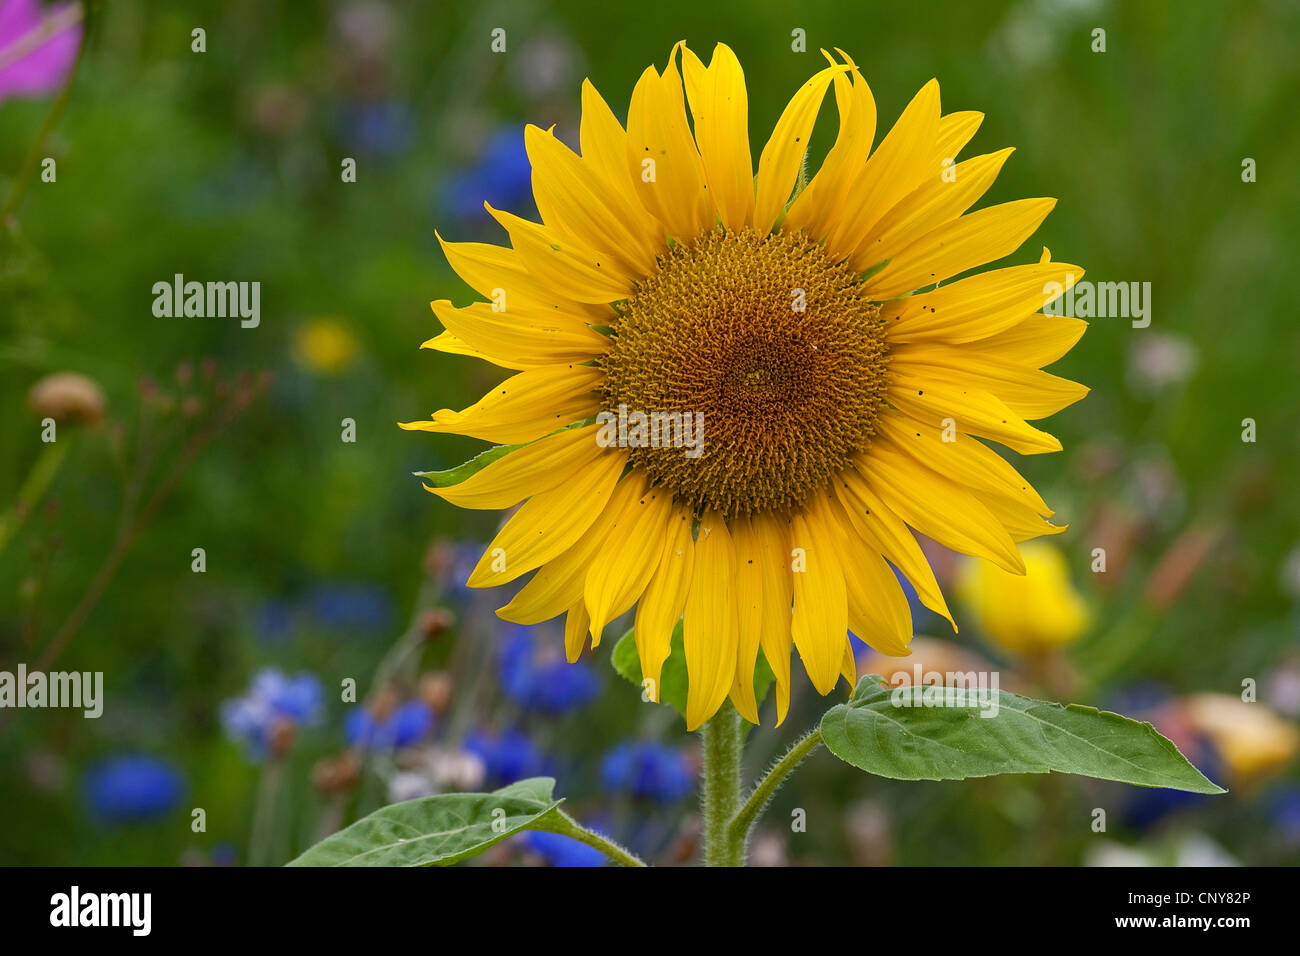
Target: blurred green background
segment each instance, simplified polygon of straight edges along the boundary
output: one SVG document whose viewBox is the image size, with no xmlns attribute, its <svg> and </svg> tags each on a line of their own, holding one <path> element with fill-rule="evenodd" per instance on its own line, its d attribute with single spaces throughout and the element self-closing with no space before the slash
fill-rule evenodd
<svg viewBox="0 0 1300 956">
<path fill-rule="evenodd" d="M 420 762 L 398 751 L 343 768 L 346 677 L 374 693 L 429 701 L 438 718 L 431 745 L 453 754 L 466 733 L 523 729 L 558 774 L 558 792 L 615 832 L 650 826 L 644 849 L 660 863 L 690 854 L 693 801 L 612 794 L 601 756 L 627 739 L 655 740 L 693 760 L 680 720 L 647 707 L 609 668 L 604 645 L 589 663 L 602 688 L 585 710 L 536 716 L 495 683 L 493 603 L 456 592 L 452 542 L 486 542 L 498 516 L 457 510 L 426 494 L 409 472 L 448 467 L 474 454 L 480 442 L 399 431 L 395 424 L 473 402 L 501 370 L 416 348 L 439 330 L 427 302 L 472 295 L 447 267 L 434 237 L 505 242 L 480 200 L 531 216 L 521 126 L 536 122 L 576 146 L 580 80 L 588 76 L 621 116 L 639 73 L 683 38 L 701 54 L 726 41 L 746 68 L 755 156 L 788 97 L 835 46 L 853 55 L 873 87 L 884 131 L 924 81 L 939 77 L 945 111 L 979 109 L 987 118 L 965 155 L 1018 147 L 984 204 L 1028 196 L 1058 196 L 1056 212 L 1011 262 L 1033 262 L 1043 244 L 1096 280 L 1152 283 L 1151 327 L 1102 318 L 1053 371 L 1093 387 L 1089 398 L 1048 421 L 1066 452 L 1016 461 L 1071 529 L 1059 538 L 1092 624 L 1069 650 L 1036 667 L 1001 650 L 973 624 L 951 640 L 1052 695 L 1146 715 L 1194 757 L 1240 775 L 1228 797 L 1136 809 L 1132 792 L 1068 776 L 902 785 L 863 776 L 821 754 L 775 801 L 756 852 L 764 863 L 1086 863 L 1134 859 L 1300 861 L 1300 778 L 1286 728 L 1300 715 L 1300 505 L 1294 492 L 1300 445 L 1300 337 L 1291 285 L 1300 248 L 1297 103 L 1300 93 L 1300 4 L 1287 0 L 1230 4 L 1037 0 L 951 4 L 661 0 L 643 9 L 608 3 L 144 2 L 120 0 L 88 7 L 85 45 L 61 114 L 40 138 L 60 90 L 0 102 L 0 199 L 20 189 L 0 250 L 0 508 L 22 520 L 0 555 L 0 669 L 36 661 L 65 633 L 57 668 L 105 672 L 103 718 L 56 710 L 0 713 L 0 863 L 284 862 L 321 834 L 397 795 L 393 778 Z M 220 715 L 264 667 L 316 676 L 324 704 L 270 760 L 241 748 Z M 107 410 L 98 424 L 60 423 L 58 466 L 36 508 L 12 510 L 48 450 L 28 392 L 45 375 L 80 372 L 102 388 Z M 261 321 L 154 317 L 152 285 L 179 273 L 196 280 L 261 281 Z M 180 793 L 122 821 L 96 802 L 95 767 L 125 753 L 159 759 L 175 774 Z M 1275 723 L 1223 718 L 1220 740 L 1184 712 L 1190 694 L 1239 695 L 1248 677 Z M 820 712 L 807 687 L 786 725 L 751 735 L 752 773 Z M 426 641 L 402 644 L 387 684 L 375 672 L 411 619 Z M 57 161 L 57 181 L 17 177 L 31 151 Z M 814 164 L 835 135 L 829 97 L 811 151 Z M 545 848 L 519 846 L 495 859 L 551 860 Z M 1091 830 L 1094 807 L 1113 810 L 1106 834 Z M 1105 575 L 1090 571 L 1095 547 L 1108 549 Z M 790 832 L 793 809 L 807 810 L 807 832 Z M 455 624 L 429 623 L 430 608 L 453 611 Z M 507 52 L 490 52 L 495 27 L 506 29 Z M 356 159 L 356 183 L 341 182 L 341 161 Z M 917 616 L 917 632 L 943 636 L 932 618 Z M 791 51 L 793 29 L 806 30 L 808 52 Z M 205 548 L 206 572 L 191 571 L 192 548 Z M 1243 159 L 1256 160 L 1257 182 L 1242 182 Z M 206 52 L 191 52 L 193 29 L 205 30 Z M 206 810 L 206 831 L 191 829 L 193 807 Z M 1255 419 L 1257 441 L 1242 442 L 1244 418 Z M 355 420 L 356 442 L 341 441 L 343 419 Z"/>
</svg>

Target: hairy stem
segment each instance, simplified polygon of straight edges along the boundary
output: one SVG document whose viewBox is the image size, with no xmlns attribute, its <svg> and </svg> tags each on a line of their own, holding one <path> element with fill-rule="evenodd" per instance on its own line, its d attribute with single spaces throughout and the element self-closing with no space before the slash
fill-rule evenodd
<svg viewBox="0 0 1300 956">
<path fill-rule="evenodd" d="M 703 756 L 701 797 L 704 824 L 705 862 L 707 866 L 743 866 L 745 862 L 745 845 L 742 833 L 738 839 L 729 825 L 740 806 L 740 777 L 743 746 L 740 717 L 730 702 L 724 702 L 718 713 L 701 728 Z"/>
<path fill-rule="evenodd" d="M 747 842 L 750 830 L 759 815 L 788 775 L 823 742 L 819 728 L 811 731 L 792 746 L 757 784 L 743 805 L 730 821 L 731 839 L 740 841 L 742 846 Z"/>
</svg>

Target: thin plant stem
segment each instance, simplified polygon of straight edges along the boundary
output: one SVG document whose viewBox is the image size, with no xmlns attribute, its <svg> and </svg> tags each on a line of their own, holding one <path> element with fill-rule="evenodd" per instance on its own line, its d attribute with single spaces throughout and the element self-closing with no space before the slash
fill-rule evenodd
<svg viewBox="0 0 1300 956">
<path fill-rule="evenodd" d="M 254 814 L 249 851 L 249 866 L 264 866 L 272 833 L 275 805 L 282 773 L 282 760 L 273 756 L 267 762 L 262 771 Z"/>
<path fill-rule="evenodd" d="M 730 822 L 731 838 L 745 844 L 754 823 L 787 776 L 822 743 L 820 729 L 816 728 L 799 740 L 778 760 L 758 783 Z"/>
<path fill-rule="evenodd" d="M 24 482 L 14 505 L 0 517 L 0 552 L 3 552 L 8 543 L 21 527 L 29 514 L 39 504 L 52 480 L 66 457 L 71 441 L 65 439 L 61 442 L 52 442 L 45 445 Z"/>
</svg>

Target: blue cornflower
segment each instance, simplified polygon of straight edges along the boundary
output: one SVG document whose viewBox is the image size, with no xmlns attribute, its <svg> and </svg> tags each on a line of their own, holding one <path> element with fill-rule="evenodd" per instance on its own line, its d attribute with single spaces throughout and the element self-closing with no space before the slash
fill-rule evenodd
<svg viewBox="0 0 1300 956">
<path fill-rule="evenodd" d="M 268 641 L 279 641 L 288 637 L 293 631 L 295 620 L 295 611 L 292 603 L 279 599 L 273 599 L 265 602 L 260 606 L 256 614 L 256 629 L 259 636 Z"/>
<path fill-rule="evenodd" d="M 501 645 L 498 661 L 499 680 L 506 695 L 522 710 L 557 715 L 583 707 L 599 696 L 602 684 L 595 671 L 583 662 L 570 664 L 560 656 L 548 654 L 537 638 L 532 628 L 516 625 L 509 629 Z"/>
<path fill-rule="evenodd" d="M 420 742 L 430 734 L 434 725 L 434 713 L 430 706 L 422 701 L 411 701 L 397 707 L 384 720 L 377 720 L 365 707 L 357 706 L 346 716 L 344 727 L 345 739 L 349 745 L 367 749 L 384 750 L 408 747 Z"/>
<path fill-rule="evenodd" d="M 1300 846 L 1300 786 L 1291 785 L 1280 788 L 1271 795 L 1269 806 L 1273 817 L 1276 833 L 1288 847 Z"/>
<path fill-rule="evenodd" d="M 411 111 L 405 104 L 398 101 L 377 101 L 373 102 L 355 102 L 345 107 L 341 116 L 342 135 L 346 141 L 362 152 L 383 158 L 389 158 L 405 150 L 412 138 L 413 124 Z"/>
<path fill-rule="evenodd" d="M 323 687 L 313 675 L 304 672 L 290 679 L 277 669 L 264 669 L 257 674 L 249 691 L 245 696 L 225 701 L 221 708 L 221 720 L 228 735 L 245 745 L 256 758 L 263 758 L 269 753 L 273 733 L 286 723 L 294 727 L 314 725 L 320 722 L 323 714 Z"/>
<path fill-rule="evenodd" d="M 677 749 L 652 742 L 634 742 L 620 745 L 606 755 L 602 765 L 601 774 L 604 787 L 608 790 L 627 793 L 635 797 L 666 803 L 674 802 L 688 796 L 694 789 L 694 770 L 684 755 Z"/>
<path fill-rule="evenodd" d="M 514 128 L 496 133 L 486 144 L 479 162 L 476 166 L 449 179 L 443 187 L 443 203 L 449 214 L 463 222 L 490 221 L 483 205 L 486 200 L 494 208 L 525 215 L 532 205 L 532 175 L 522 133 Z"/>
<path fill-rule="evenodd" d="M 389 625 L 394 616 L 392 602 L 388 595 L 379 589 L 368 585 L 342 582 L 319 586 L 311 592 L 307 602 L 313 617 L 320 624 L 338 629 L 381 630 Z"/>
<path fill-rule="evenodd" d="M 486 781 L 494 786 L 502 786 L 524 779 L 545 774 L 549 764 L 548 759 L 526 734 L 519 731 L 508 731 L 495 735 L 475 730 L 467 735 L 463 744 L 463 749 L 477 756 L 484 764 Z"/>
<path fill-rule="evenodd" d="M 84 794 L 95 815 L 104 821 L 112 824 L 138 822 L 165 815 L 177 806 L 185 789 L 182 774 L 171 765 L 161 760 L 145 756 L 119 756 L 94 766 L 86 774 L 83 784 Z"/>
<path fill-rule="evenodd" d="M 606 861 L 605 855 L 600 851 L 565 835 L 541 831 L 525 831 L 524 841 L 528 848 L 545 859 L 549 865 L 557 867 L 602 867 Z"/>
<path fill-rule="evenodd" d="M 483 597 L 484 591 L 469 588 L 466 582 L 476 566 L 484 550 L 484 545 L 471 542 L 447 542 L 444 546 L 447 562 L 440 573 L 440 582 L 446 597 L 458 605 L 463 606 Z"/>
</svg>

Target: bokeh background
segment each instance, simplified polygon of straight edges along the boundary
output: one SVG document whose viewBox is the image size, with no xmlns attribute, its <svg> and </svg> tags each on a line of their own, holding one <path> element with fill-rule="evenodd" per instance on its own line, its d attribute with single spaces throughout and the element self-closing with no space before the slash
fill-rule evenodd
<svg viewBox="0 0 1300 956">
<path fill-rule="evenodd" d="M 1151 327 L 1102 318 L 1054 371 L 1092 386 L 1091 396 L 1049 421 L 1067 450 L 1016 462 L 1071 528 L 1039 556 L 1030 598 L 933 550 L 963 630 L 956 636 L 918 605 L 916 658 L 932 669 L 972 659 L 1002 673 L 1003 688 L 1098 705 L 1152 721 L 1231 794 L 1203 799 L 1052 775 L 904 785 L 863 775 L 821 753 L 776 797 L 754 846 L 754 862 L 771 864 L 1294 863 L 1300 860 L 1300 645 L 1300 504 L 1294 491 L 1300 432 L 1300 326 L 1295 319 L 1300 3 L 1274 0 L 1230 4 L 1045 0 L 948 4 L 659 0 L 646 8 L 600 2 L 117 1 L 73 8 L 0 0 L 0 664 L 104 672 L 106 703 L 98 721 L 74 711 L 0 711 L 0 863 L 250 864 L 285 862 L 324 834 L 392 800 L 552 773 L 575 814 L 662 864 L 693 859 L 695 746 L 675 712 L 648 704 L 609 667 L 610 641 L 573 668 L 563 664 L 556 630 L 505 627 L 491 612 L 505 597 L 469 593 L 459 584 L 499 517 L 456 510 L 425 493 L 410 472 L 450 467 L 477 452 L 480 442 L 399 431 L 395 423 L 472 403 L 502 372 L 416 347 L 439 330 L 427 302 L 472 295 L 447 267 L 434 236 L 505 242 L 480 202 L 532 215 L 522 124 L 537 123 L 576 145 L 580 80 L 589 76 L 621 115 L 639 72 L 684 37 L 700 53 L 727 41 L 748 72 L 751 139 L 760 145 L 790 94 L 822 64 L 817 47 L 842 47 L 864 68 L 886 124 L 932 75 L 941 81 L 944 107 L 987 113 L 968 154 L 1018 147 L 984 203 L 1048 194 L 1060 202 L 1034 240 L 1007 262 L 1033 262 L 1042 244 L 1098 281 L 1151 282 Z M 261 281 L 261 326 L 220 318 L 155 318 L 151 287 L 179 273 L 197 280 Z M 800 675 L 790 720 L 750 734 L 746 772 L 756 774 L 825 708 Z M 590 864 L 586 851 L 560 838 L 519 837 L 479 862 Z M 48 18 L 65 16 L 51 42 L 16 60 L 11 44 Z M 810 153 L 816 164 L 836 127 L 829 97 Z M 42 443 L 42 418 L 58 418 L 58 442 Z M 1030 614 L 1037 598 L 1077 614 Z M 495 27 L 506 29 L 506 53 L 489 49 Z M 860 672 L 894 666 L 864 653 Z M 794 29 L 806 30 L 807 52 L 792 51 Z M 340 700 L 349 677 L 361 703 Z M 340 181 L 350 156 L 357 182 Z"/>
</svg>

